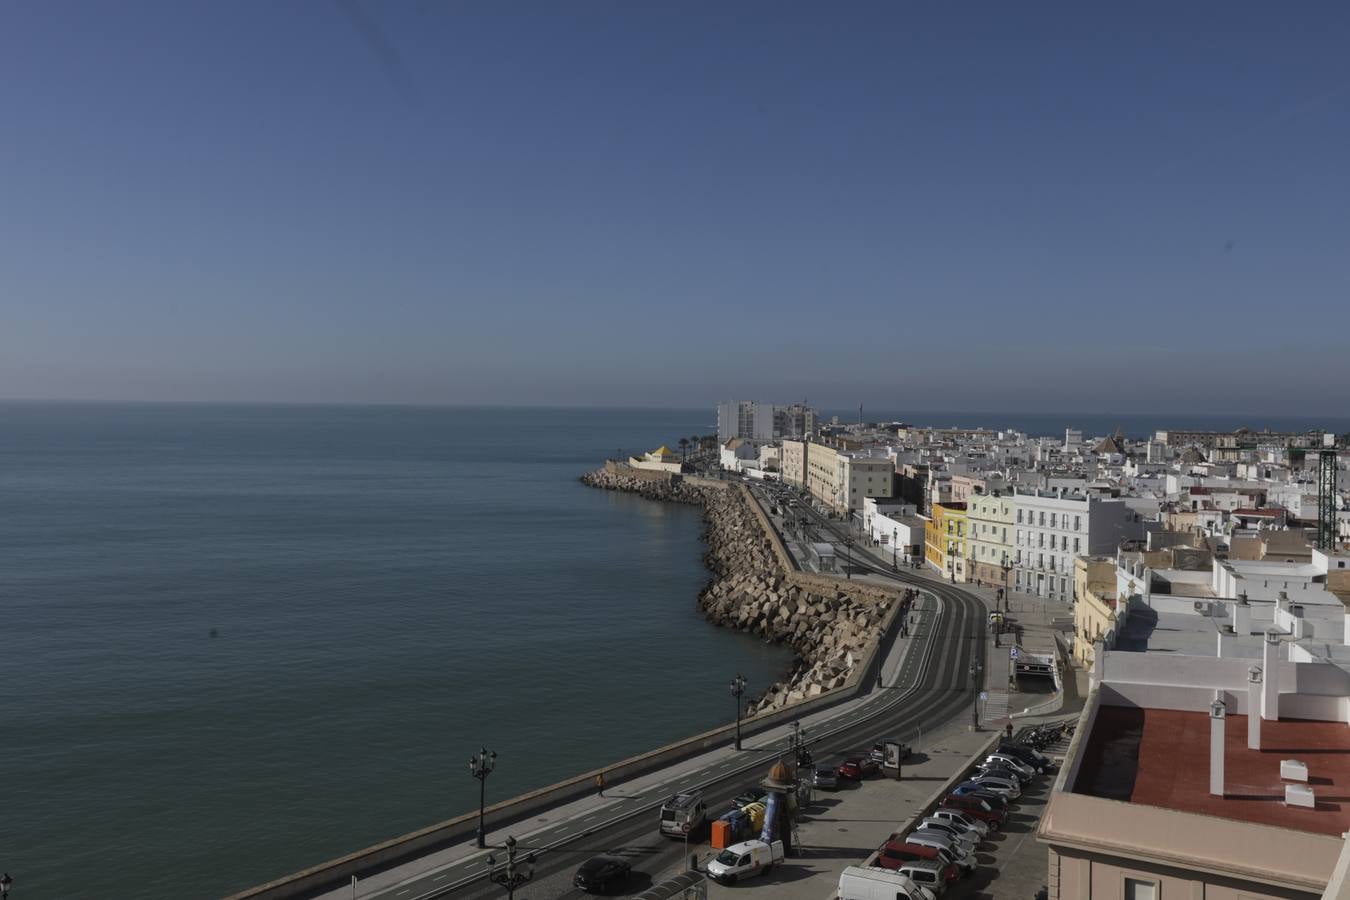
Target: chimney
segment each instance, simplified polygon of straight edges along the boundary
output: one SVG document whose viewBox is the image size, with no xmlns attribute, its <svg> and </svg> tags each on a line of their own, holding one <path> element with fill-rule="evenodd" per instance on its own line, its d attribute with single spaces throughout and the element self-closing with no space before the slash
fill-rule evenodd
<svg viewBox="0 0 1350 900">
<path fill-rule="evenodd" d="M 1216 691 L 1216 698 L 1210 706 L 1211 731 L 1210 746 L 1210 780 L 1209 793 L 1214 796 L 1224 797 L 1224 752 L 1226 708 L 1221 691 Z"/>
<path fill-rule="evenodd" d="M 1252 609 L 1245 591 L 1240 593 L 1237 601 L 1232 604 L 1232 611 L 1233 627 L 1235 632 L 1240 635 L 1249 635 L 1251 631 L 1251 615 Z"/>
<path fill-rule="evenodd" d="M 1261 713 L 1261 718 L 1273 721 L 1279 721 L 1279 677 L 1277 667 L 1280 642 L 1280 633 L 1270 630 L 1265 632 L 1262 669 L 1264 674 L 1263 695 Z"/>
<path fill-rule="evenodd" d="M 1235 655 L 1235 649 L 1236 635 L 1232 626 L 1228 624 L 1225 624 L 1220 627 L 1218 634 L 1217 647 L 1217 657 L 1222 658 L 1229 658 Z"/>
<path fill-rule="evenodd" d="M 1248 671 L 1248 685 L 1247 744 L 1248 749 L 1261 750 L 1261 717 L 1259 713 L 1260 700 L 1262 691 L 1263 671 L 1260 666 L 1252 665 Z"/>
</svg>

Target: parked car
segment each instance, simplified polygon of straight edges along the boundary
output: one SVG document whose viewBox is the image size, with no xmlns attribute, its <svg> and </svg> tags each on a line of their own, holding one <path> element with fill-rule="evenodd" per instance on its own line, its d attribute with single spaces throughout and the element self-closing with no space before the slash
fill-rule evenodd
<svg viewBox="0 0 1350 900">
<path fill-rule="evenodd" d="M 784 848 L 782 840 L 769 843 L 758 840 L 750 840 L 733 845 L 727 848 L 707 864 L 706 870 L 709 877 L 723 884 L 732 883 L 742 878 L 763 873 L 771 869 L 775 863 L 781 862 L 784 858 Z"/>
<path fill-rule="evenodd" d="M 953 856 L 947 851 L 937 847 L 911 843 L 904 839 L 895 839 L 886 842 L 879 850 L 877 865 L 886 869 L 896 870 L 909 863 L 921 861 L 935 862 L 942 866 L 945 872 L 950 871 L 960 877 L 960 870 Z"/>
<path fill-rule="evenodd" d="M 990 830 L 997 830 L 1003 823 L 1006 817 L 1006 810 L 996 806 L 974 792 L 963 795 L 953 794 L 949 795 L 941 801 L 940 808 L 954 810 L 987 824 Z"/>
<path fill-rule="evenodd" d="M 940 807 L 932 811 L 929 818 L 933 818 L 950 823 L 957 827 L 965 829 L 981 838 L 987 836 L 990 830 L 990 825 L 986 822 L 955 809 Z"/>
<path fill-rule="evenodd" d="M 985 763 L 993 765 L 1002 765 L 1019 773 L 1024 781 L 1032 779 L 1040 771 L 1041 767 L 1037 765 L 1032 765 L 1015 757 L 1011 754 L 993 753 L 986 757 Z"/>
<path fill-rule="evenodd" d="M 991 774 L 982 774 L 968 780 L 968 783 L 986 786 L 986 789 L 1003 794 L 1011 800 L 1017 800 L 1022 796 L 1022 790 L 1019 780 L 1015 777 L 1003 777 Z"/>
<path fill-rule="evenodd" d="M 978 782 L 972 778 L 956 786 L 952 793 L 959 794 L 977 793 L 983 795 L 988 795 L 999 798 L 1000 802 L 1006 807 L 1011 799 L 1011 788 L 1005 783 L 1000 785 Z"/>
<path fill-rule="evenodd" d="M 631 864 L 620 858 L 607 855 L 601 855 L 590 858 L 579 867 L 574 876 L 573 883 L 576 888 L 589 893 L 606 893 L 621 887 L 627 882 L 631 873 Z"/>
<path fill-rule="evenodd" d="M 877 774 L 880 770 L 877 762 L 866 755 L 852 755 L 845 758 L 837 768 L 837 774 L 840 779 L 846 780 L 859 781 L 866 777 Z"/>
<path fill-rule="evenodd" d="M 836 790 L 838 787 L 838 777 L 836 769 L 817 766 L 812 769 L 811 783 L 814 788 L 825 790 Z"/>
<path fill-rule="evenodd" d="M 1009 741 L 1001 741 L 996 752 L 1011 756 L 1031 765 L 1036 765 L 1044 771 L 1048 771 L 1054 765 L 1052 760 L 1046 755 L 1028 745 Z"/>
<path fill-rule="evenodd" d="M 977 768 L 972 771 L 968 777 L 971 781 L 984 776 L 1000 778 L 1017 784 L 1025 789 L 1020 775 L 1012 770 L 997 766 L 987 766 L 989 767 Z"/>
<path fill-rule="evenodd" d="M 938 863 L 930 861 L 914 861 L 901 866 L 897 871 L 901 874 L 908 876 L 914 883 L 929 890 L 936 896 L 942 896 L 949 884 L 960 879 L 959 871 L 954 867 L 945 867 Z"/>
<path fill-rule="evenodd" d="M 921 830 L 936 830 L 948 834 L 972 851 L 978 846 L 982 839 L 980 834 L 948 821 L 933 817 L 926 817 L 919 822 L 917 828 Z"/>
<path fill-rule="evenodd" d="M 951 836 L 946 834 L 934 831 L 917 830 L 909 833 L 905 838 L 906 843 L 921 846 L 930 846 L 944 851 L 950 856 L 952 861 L 956 862 L 965 873 L 973 872 L 977 866 L 974 853 L 966 848 Z"/>
</svg>

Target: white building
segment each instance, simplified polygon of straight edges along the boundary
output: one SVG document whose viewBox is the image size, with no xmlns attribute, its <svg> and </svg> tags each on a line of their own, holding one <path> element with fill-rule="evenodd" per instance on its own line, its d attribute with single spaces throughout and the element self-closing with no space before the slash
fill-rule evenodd
<svg viewBox="0 0 1350 900">
<path fill-rule="evenodd" d="M 1013 590 L 1068 602 L 1073 598 L 1074 560 L 1077 556 L 1114 555 L 1121 540 L 1142 538 L 1144 531 L 1144 517 L 1123 500 L 1046 491 L 1018 492 L 1014 495 Z"/>
<path fill-rule="evenodd" d="M 770 442 L 787 438 L 802 438 L 812 435 L 816 431 L 818 414 L 814 409 L 803 404 L 794 404 L 785 406 L 751 401 L 738 401 L 732 400 L 718 404 L 718 436 L 721 443 L 737 437 L 764 442 Z"/>
</svg>

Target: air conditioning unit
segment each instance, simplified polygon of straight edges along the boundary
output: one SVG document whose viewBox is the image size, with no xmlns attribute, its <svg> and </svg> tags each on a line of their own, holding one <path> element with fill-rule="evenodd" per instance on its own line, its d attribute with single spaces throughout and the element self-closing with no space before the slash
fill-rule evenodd
<svg viewBox="0 0 1350 900">
<path fill-rule="evenodd" d="M 1200 601 L 1194 601 L 1193 607 L 1196 612 L 1205 615 L 1209 615 L 1210 611 L 1210 605 L 1208 601 L 1198 600 Z"/>
</svg>

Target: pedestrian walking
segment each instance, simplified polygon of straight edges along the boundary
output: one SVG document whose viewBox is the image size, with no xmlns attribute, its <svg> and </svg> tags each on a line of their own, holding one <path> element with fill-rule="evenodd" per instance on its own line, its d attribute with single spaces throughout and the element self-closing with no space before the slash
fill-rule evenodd
<svg viewBox="0 0 1350 900">
<path fill-rule="evenodd" d="M 605 787 L 604 774 L 602 772 L 596 775 L 595 783 L 597 787 L 599 796 L 603 798 L 603 792 Z"/>
<path fill-rule="evenodd" d="M 1005 728 L 1006 736 L 1008 740 L 1011 740 L 1013 735 L 1013 726 L 1009 720 Z"/>
</svg>

